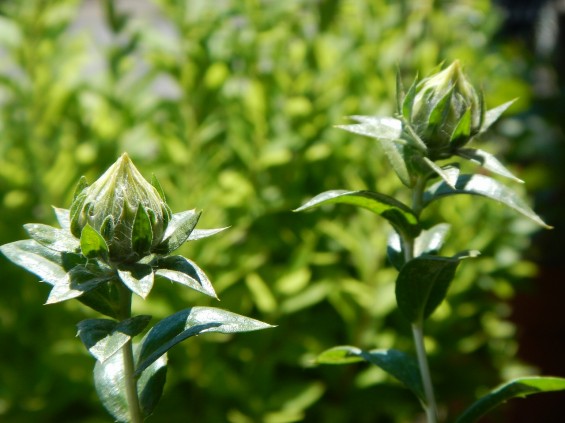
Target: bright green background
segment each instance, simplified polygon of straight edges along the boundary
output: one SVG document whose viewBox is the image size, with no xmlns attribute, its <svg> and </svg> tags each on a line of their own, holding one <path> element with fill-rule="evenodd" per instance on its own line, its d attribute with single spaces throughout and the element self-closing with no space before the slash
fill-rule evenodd
<svg viewBox="0 0 565 423">
<path fill-rule="evenodd" d="M 155 320 L 192 305 L 214 305 L 278 325 L 276 329 L 232 336 L 203 335 L 171 350 L 165 396 L 150 421 L 248 422 L 408 422 L 420 408 L 410 393 L 377 369 L 361 364 L 341 367 L 315 366 L 312 359 L 323 350 L 339 344 L 412 351 L 409 325 L 394 307 L 394 271 L 384 258 L 389 227 L 367 211 L 341 206 L 300 214 L 290 212 L 316 194 L 329 189 L 370 189 L 401 197 L 406 195 L 373 141 L 332 128 L 351 114 L 388 115 L 393 111 L 397 67 L 408 84 L 416 73 L 426 75 L 438 64 L 459 58 L 470 78 L 483 88 L 490 108 L 519 96 L 503 122 L 482 139 L 482 149 L 518 160 L 532 152 L 521 116 L 532 118 L 532 88 L 526 78 L 529 69 L 522 46 L 493 40 L 502 16 L 486 1 L 421 1 L 309 0 L 261 1 L 161 0 L 127 9 L 119 0 L 113 13 L 106 2 L 29 0 L 0 2 L 0 244 L 27 237 L 21 226 L 27 222 L 55 223 L 50 206 L 68 207 L 75 184 L 83 173 L 91 182 L 126 150 L 144 175 L 159 177 L 173 211 L 202 208 L 201 228 L 232 226 L 227 232 L 182 247 L 181 253 L 196 261 L 213 281 L 221 303 L 161 280 L 147 300 L 135 302 L 136 312 L 154 315 Z M 535 274 L 535 264 L 520 259 L 536 227 L 487 200 L 463 197 L 439 203 L 423 217 L 428 226 L 446 220 L 453 224 L 445 254 L 465 249 L 480 249 L 482 258 L 462 264 L 446 303 L 433 315 L 428 327 L 431 366 L 443 411 L 454 414 L 491 386 L 511 377 L 532 372 L 514 359 L 517 347 L 508 302 L 525 279 Z M 93 315 L 77 302 L 43 307 L 49 288 L 2 258 L 0 262 L 0 420 L 8 422 L 110 422 L 95 396 L 91 373 L 94 362 L 76 337 L 76 322 Z M 514 171 L 535 189 L 544 185 L 547 174 L 534 165 Z M 523 141 L 514 145 L 507 135 L 516 135 Z M 525 188 L 510 182 L 513 188 L 525 194 Z"/>
</svg>

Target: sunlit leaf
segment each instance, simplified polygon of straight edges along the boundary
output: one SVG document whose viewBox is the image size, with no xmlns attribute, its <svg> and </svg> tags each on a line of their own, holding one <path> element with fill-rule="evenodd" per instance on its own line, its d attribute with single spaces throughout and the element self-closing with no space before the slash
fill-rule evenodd
<svg viewBox="0 0 565 423">
<path fill-rule="evenodd" d="M 112 273 L 103 270 L 97 271 L 86 265 L 79 265 L 74 267 L 60 279 L 56 281 L 48 297 L 46 304 L 52 304 L 79 297 L 85 293 L 93 290 L 100 285 L 109 281 L 114 277 Z"/>
<path fill-rule="evenodd" d="M 173 214 L 171 220 L 168 225 L 164 235 L 164 239 L 154 250 L 155 253 L 160 254 L 166 254 L 175 250 L 188 240 L 200 217 L 201 213 L 194 210 L 189 210 L 182 212 Z"/>
<path fill-rule="evenodd" d="M 90 258 L 98 258 L 96 257 L 105 258 L 108 256 L 109 250 L 105 240 L 94 228 L 87 223 L 82 230 L 80 238 L 80 245 L 82 253 L 85 257 Z"/>
<path fill-rule="evenodd" d="M 150 218 L 143 204 L 139 204 L 137 210 L 132 229 L 132 249 L 140 255 L 144 255 L 150 251 L 153 239 L 152 227 Z"/>
<path fill-rule="evenodd" d="M 477 149 L 466 148 L 464 149 L 458 149 L 456 154 L 461 157 L 475 163 L 492 172 L 509 178 L 519 183 L 523 183 L 523 181 L 515 176 L 494 156 L 484 151 Z"/>
<path fill-rule="evenodd" d="M 486 111 L 485 116 L 483 122 L 481 126 L 481 132 L 485 132 L 493 123 L 497 121 L 502 114 L 517 100 L 515 99 L 494 108 Z"/>
<path fill-rule="evenodd" d="M 455 184 L 457 180 L 460 173 L 459 167 L 455 165 L 452 165 L 441 167 L 427 157 L 423 157 L 424 162 L 449 186 L 452 188 L 455 188 Z"/>
<path fill-rule="evenodd" d="M 62 229 L 69 231 L 70 231 L 70 213 L 69 209 L 65 209 L 54 207 L 53 207 L 57 220 Z"/>
<path fill-rule="evenodd" d="M 48 248 L 52 249 L 59 252 L 75 252 L 80 249 L 80 243 L 68 230 L 59 229 L 43 224 L 25 224 L 24 228 L 31 238 Z"/>
<path fill-rule="evenodd" d="M 338 203 L 355 205 L 369 210 L 385 218 L 392 224 L 394 228 L 400 232 L 415 236 L 420 232 L 420 228 L 418 220 L 409 207 L 394 198 L 378 193 L 367 191 L 356 191 L 335 190 L 322 193 L 318 195 L 294 211 L 304 211 L 325 204 L 333 204 Z"/>
<path fill-rule="evenodd" d="M 158 261 L 157 265 L 159 269 L 155 270 L 155 274 L 166 278 L 170 280 L 181 284 L 215 298 L 218 298 L 210 281 L 203 271 L 192 261 L 182 256 L 168 256 Z"/>
<path fill-rule="evenodd" d="M 152 267 L 150 265 L 141 263 L 133 263 L 135 264 L 123 265 L 118 266 L 118 275 L 121 280 L 131 291 L 145 299 L 152 289 L 154 281 L 154 275 Z"/>
</svg>

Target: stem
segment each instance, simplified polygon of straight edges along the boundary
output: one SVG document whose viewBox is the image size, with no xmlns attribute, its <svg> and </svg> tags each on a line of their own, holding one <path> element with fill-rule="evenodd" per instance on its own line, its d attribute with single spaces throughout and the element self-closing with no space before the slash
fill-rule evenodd
<svg viewBox="0 0 565 423">
<path fill-rule="evenodd" d="M 419 368 L 424 390 L 426 400 L 424 407 L 428 423 L 437 423 L 437 406 L 426 352 L 424 343 L 423 322 L 421 321 L 412 324 L 412 330 Z M 412 211 L 419 217 L 423 207 L 423 195 L 427 178 L 420 176 L 417 180 L 412 192 Z M 414 238 L 406 234 L 400 234 L 400 236 L 406 263 L 414 258 Z"/>
<path fill-rule="evenodd" d="M 132 343 L 130 339 L 122 348 L 124 375 L 124 379 L 127 403 L 130 416 L 130 423 L 143 423 L 143 418 L 139 402 L 137 388 L 137 380 L 134 375 L 135 369 Z M 132 294 L 130 290 L 121 283 L 119 283 L 118 286 L 120 297 L 120 309 L 119 316 L 122 321 L 131 317 L 131 304 Z"/>
</svg>

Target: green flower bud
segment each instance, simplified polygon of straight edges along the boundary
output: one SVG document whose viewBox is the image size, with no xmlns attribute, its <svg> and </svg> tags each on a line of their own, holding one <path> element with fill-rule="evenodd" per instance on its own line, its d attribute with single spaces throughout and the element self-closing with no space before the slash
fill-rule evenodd
<svg viewBox="0 0 565 423">
<path fill-rule="evenodd" d="M 110 260 L 114 262 L 133 262 L 150 253 L 151 249 L 159 244 L 163 239 L 164 234 L 171 217 L 171 212 L 159 190 L 143 178 L 125 152 L 99 179 L 89 186 L 84 181 L 80 183 L 71 206 L 71 232 L 75 237 L 80 238 L 83 230 L 87 224 L 102 235 L 108 246 Z"/>
<path fill-rule="evenodd" d="M 482 100 L 480 96 L 465 76 L 458 61 L 455 61 L 447 68 L 413 85 L 405 99 L 402 111 L 405 118 L 429 150 L 429 157 L 433 160 L 450 156 L 456 148 L 463 146 L 474 136 L 479 133 L 484 112 Z"/>
</svg>

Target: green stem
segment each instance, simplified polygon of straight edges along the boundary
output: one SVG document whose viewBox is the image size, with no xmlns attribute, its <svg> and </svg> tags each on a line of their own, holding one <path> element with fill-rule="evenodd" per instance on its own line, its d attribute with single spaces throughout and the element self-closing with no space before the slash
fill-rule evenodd
<svg viewBox="0 0 565 423">
<path fill-rule="evenodd" d="M 130 339 L 122 348 L 124 375 L 124 379 L 127 403 L 130 416 L 130 423 L 143 423 L 143 418 L 139 402 L 137 388 L 137 380 L 135 376 L 135 370 L 133 350 L 133 346 Z M 132 294 L 130 290 L 119 282 L 120 300 L 120 311 L 119 315 L 121 321 L 131 317 L 131 306 Z"/>
<path fill-rule="evenodd" d="M 424 407 L 426 414 L 428 423 L 437 423 L 437 406 L 426 352 L 424 343 L 423 322 L 412 323 L 413 338 L 415 346 L 420 373 L 422 380 L 426 401 Z M 427 179 L 424 177 L 419 177 L 412 191 L 412 211 L 419 217 L 423 207 L 423 195 Z M 402 246 L 406 263 L 414 258 L 414 238 L 406 234 L 400 234 Z"/>
</svg>

